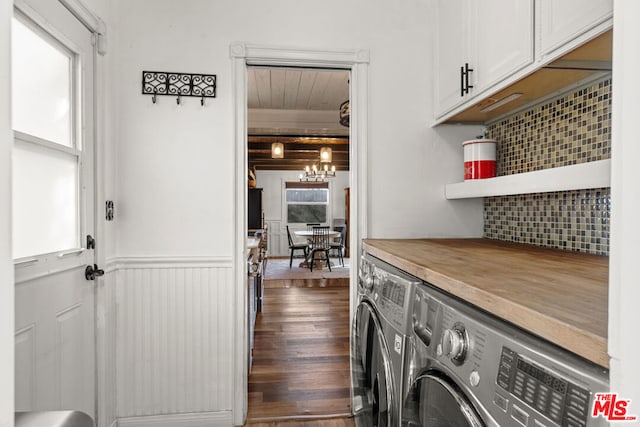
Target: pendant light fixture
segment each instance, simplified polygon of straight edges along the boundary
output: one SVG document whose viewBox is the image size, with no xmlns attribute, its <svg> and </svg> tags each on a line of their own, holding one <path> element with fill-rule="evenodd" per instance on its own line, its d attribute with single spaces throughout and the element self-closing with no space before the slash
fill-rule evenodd
<svg viewBox="0 0 640 427">
<path fill-rule="evenodd" d="M 329 147 L 321 147 L 320 152 L 320 162 L 322 165 L 319 169 L 315 164 L 311 166 L 305 166 L 304 173 L 300 175 L 300 181 L 323 181 L 328 178 L 332 178 L 336 176 L 336 170 L 335 165 L 329 165 L 332 161 L 332 149 Z"/>
<path fill-rule="evenodd" d="M 323 163 L 331 163 L 332 161 L 332 149 L 329 147 L 324 146 L 326 147 L 321 147 L 320 152 L 320 162 Z"/>
<path fill-rule="evenodd" d="M 284 157 L 284 144 L 282 143 L 276 142 L 278 143 L 272 143 L 271 146 L 271 158 L 274 159 L 283 159 Z"/>
<path fill-rule="evenodd" d="M 340 106 L 340 111 L 339 122 L 342 126 L 349 127 L 350 125 L 350 104 L 349 100 L 344 101 Z"/>
</svg>

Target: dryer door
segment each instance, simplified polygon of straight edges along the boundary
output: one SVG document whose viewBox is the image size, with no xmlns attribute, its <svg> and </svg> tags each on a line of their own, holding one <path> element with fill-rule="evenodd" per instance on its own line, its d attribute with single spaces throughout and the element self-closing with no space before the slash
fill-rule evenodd
<svg viewBox="0 0 640 427">
<path fill-rule="evenodd" d="M 430 372 L 420 376 L 416 379 L 408 393 L 404 404 L 402 425 L 409 427 L 419 426 L 424 427 L 484 427 L 485 423 L 480 418 L 468 399 L 452 380 L 444 375 L 437 372 Z"/>
<path fill-rule="evenodd" d="M 384 427 L 393 425 L 392 421 L 396 412 L 393 405 L 397 405 L 394 397 L 392 373 L 388 349 L 377 315 L 369 303 L 362 301 L 357 308 L 353 326 L 351 343 L 352 347 L 352 375 L 353 411 L 358 426 Z"/>
</svg>

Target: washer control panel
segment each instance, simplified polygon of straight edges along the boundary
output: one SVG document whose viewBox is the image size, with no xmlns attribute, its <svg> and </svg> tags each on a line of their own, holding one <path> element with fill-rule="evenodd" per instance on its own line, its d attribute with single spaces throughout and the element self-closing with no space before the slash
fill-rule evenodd
<svg viewBox="0 0 640 427">
<path fill-rule="evenodd" d="M 379 298 L 378 304 L 380 309 L 388 320 L 398 328 L 402 327 L 405 320 L 405 313 L 404 308 L 407 295 L 407 283 L 401 279 L 396 277 L 381 270 L 377 270 L 376 275 L 376 288 Z"/>
<path fill-rule="evenodd" d="M 538 365 L 527 360 L 507 347 L 503 345 L 496 382 L 498 386 L 508 392 L 556 423 L 562 425 L 586 426 L 589 413 L 590 392 L 553 373 Z"/>
</svg>

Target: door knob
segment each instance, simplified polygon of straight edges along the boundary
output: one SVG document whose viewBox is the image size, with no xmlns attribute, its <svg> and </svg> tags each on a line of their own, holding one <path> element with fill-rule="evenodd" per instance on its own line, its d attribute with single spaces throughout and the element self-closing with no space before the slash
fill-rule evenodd
<svg viewBox="0 0 640 427">
<path fill-rule="evenodd" d="M 104 270 L 98 268 L 97 264 L 92 265 L 94 266 L 88 265 L 85 269 L 85 276 L 86 280 L 95 280 L 96 277 L 99 277 L 104 275 Z"/>
</svg>

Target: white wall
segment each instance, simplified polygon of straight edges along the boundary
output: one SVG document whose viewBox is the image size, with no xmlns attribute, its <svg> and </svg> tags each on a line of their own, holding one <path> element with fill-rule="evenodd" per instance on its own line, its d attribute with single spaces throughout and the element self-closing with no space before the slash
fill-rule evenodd
<svg viewBox="0 0 640 427">
<path fill-rule="evenodd" d="M 462 148 L 458 142 L 478 133 L 463 127 L 431 129 L 431 82 L 430 7 L 427 1 L 356 0 L 349 2 L 330 0 L 322 2 L 235 0 L 177 2 L 172 0 L 120 0 L 117 4 L 117 37 L 111 38 L 117 57 L 111 90 L 117 102 L 117 158 L 116 191 L 117 225 L 116 254 L 124 263 L 136 258 L 159 265 L 166 260 L 175 263 L 186 257 L 189 264 L 202 257 L 226 259 L 233 257 L 234 180 L 235 150 L 229 45 L 237 40 L 250 43 L 323 49 L 370 49 L 371 55 L 369 82 L 369 235 L 375 237 L 401 237 L 482 234 L 482 206 L 480 201 L 446 202 L 443 184 L 462 179 Z M 198 99 L 183 99 L 183 105 L 177 106 L 174 97 L 161 97 L 155 106 L 149 96 L 140 95 L 142 70 L 213 73 L 218 75 L 218 98 L 209 100 L 203 109 Z M 140 413 L 119 408 L 119 414 L 128 416 L 186 412 L 191 408 L 186 404 L 168 408 L 161 405 L 142 408 Z M 200 386 L 232 387 L 229 377 L 197 371 Z M 141 360 L 151 360 L 177 346 L 174 342 L 162 341 L 140 353 Z M 216 294 L 231 295 L 236 285 L 222 279 L 206 283 Z M 228 399 L 212 399 L 200 411 L 225 412 L 231 408 Z M 122 276 L 117 289 L 139 288 L 142 278 L 134 274 Z M 216 342 L 235 341 L 230 328 L 213 333 Z M 118 379 L 135 374 L 135 365 L 119 364 Z M 215 360 L 229 360 L 229 349 L 220 346 L 214 356 Z M 167 275 L 168 286 L 179 292 L 183 288 L 174 276 Z M 220 323 L 231 325 L 231 312 L 220 312 Z M 153 393 L 153 383 L 144 383 L 138 393 Z M 122 292 L 115 297 L 120 308 L 130 294 Z M 196 284 L 191 273 L 179 271 L 176 275 Z M 133 341 L 146 339 L 143 331 L 130 337 Z M 171 377 L 160 369 L 155 375 Z M 219 304 L 206 309 L 220 310 Z M 188 301 L 187 295 L 174 296 Z"/>
<path fill-rule="evenodd" d="M 13 266 L 11 240 L 11 163 L 12 137 L 10 117 L 10 73 L 11 69 L 10 40 L 10 32 L 13 2 L 0 2 L 0 427 L 13 427 L 14 407 L 14 292 Z"/>
<path fill-rule="evenodd" d="M 117 251 L 119 255 L 165 254 L 229 254 L 231 250 L 233 139 L 229 44 L 238 40 L 263 44 L 290 45 L 335 48 L 371 48 L 370 103 L 370 234 L 379 237 L 406 237 L 432 235 L 479 235 L 481 231 L 481 203 L 477 201 L 449 202 L 443 198 L 443 184 L 462 177 L 462 148 L 457 142 L 476 133 L 456 126 L 455 145 L 445 141 L 441 134 L 449 131 L 431 129 L 431 59 L 429 8 L 424 1 L 405 1 L 401 7 L 390 1 L 322 2 L 312 6 L 291 0 L 276 3 L 194 0 L 185 4 L 168 1 L 135 0 L 119 2 L 117 93 L 119 100 L 118 172 L 119 214 Z M 218 96 L 202 108 L 197 99 L 185 99 L 182 106 L 177 106 L 173 97 L 163 97 L 153 106 L 149 96 L 140 95 L 141 70 L 156 70 L 208 72 L 218 74 Z"/>
<path fill-rule="evenodd" d="M 300 171 L 262 171 L 258 170 L 256 174 L 256 183 L 258 188 L 263 188 L 263 198 L 265 221 L 268 225 L 269 235 L 269 256 L 290 256 L 286 231 L 287 219 L 284 207 L 284 182 L 299 180 Z M 329 179 L 330 197 L 330 209 L 328 221 L 329 226 L 334 218 L 345 219 L 345 197 L 344 188 L 349 186 L 349 171 L 338 171 L 335 178 Z M 299 229 L 291 226 L 291 230 Z"/>
<path fill-rule="evenodd" d="M 640 193 L 637 186 L 638 178 L 637 160 L 640 156 L 640 146 L 637 142 L 637 123 L 640 112 L 638 105 L 640 89 L 636 83 L 637 71 L 640 66 L 640 53 L 637 48 L 640 43 L 640 30 L 636 19 L 640 14 L 640 3 L 634 0 L 619 0 L 614 2 L 614 29 L 612 123 L 612 209 L 609 300 L 609 329 L 610 379 L 611 391 L 619 393 L 619 399 L 631 399 L 628 415 L 640 416 L 640 344 L 637 339 L 637 326 L 640 322 L 640 312 L 637 305 L 640 300 L 637 266 L 640 241 L 640 225 L 637 213 L 640 209 Z"/>
</svg>

